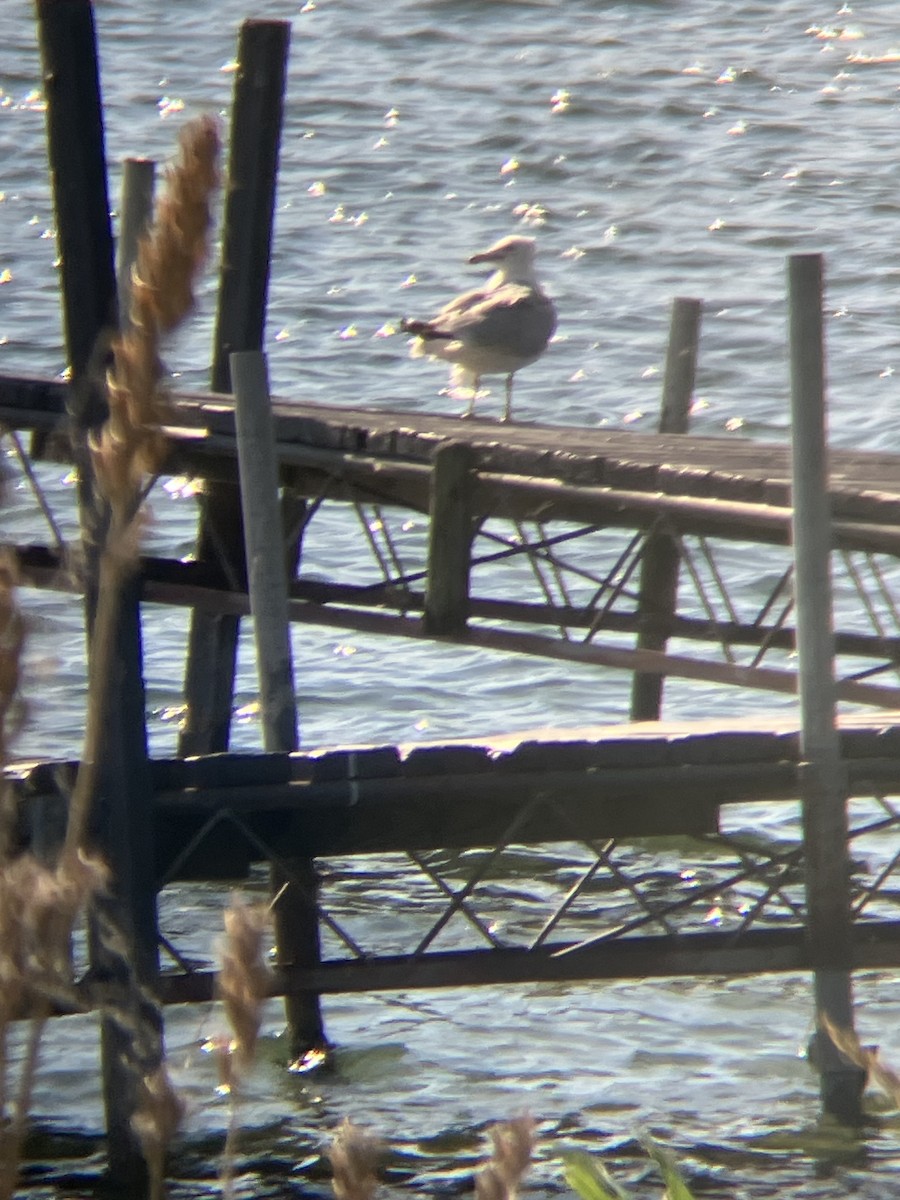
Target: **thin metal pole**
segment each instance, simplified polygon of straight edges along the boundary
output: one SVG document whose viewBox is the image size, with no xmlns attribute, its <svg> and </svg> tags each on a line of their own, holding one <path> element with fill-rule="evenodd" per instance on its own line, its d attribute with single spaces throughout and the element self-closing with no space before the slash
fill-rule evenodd
<svg viewBox="0 0 900 1200">
<path fill-rule="evenodd" d="M 278 465 L 265 356 L 258 350 L 230 354 L 230 376 L 235 396 L 235 415 L 243 523 L 251 610 L 255 634 L 265 750 L 272 752 L 293 752 L 299 747 L 299 737 L 291 646 L 287 575 L 283 543 L 283 525 L 279 501 Z M 319 931 L 317 876 L 312 858 L 295 856 L 281 867 L 272 865 L 270 878 L 278 959 L 281 966 L 317 967 L 321 959 Z M 327 1048 L 319 995 L 311 991 L 286 992 L 285 1007 L 292 1060 L 301 1060 L 310 1052 Z"/>
<path fill-rule="evenodd" d="M 830 560 L 832 536 L 828 483 L 823 312 L 823 259 L 817 253 L 791 256 L 788 267 L 792 442 L 793 514 L 797 645 L 801 726 L 801 774 L 807 906 L 807 939 L 814 969 L 817 1028 L 810 1054 L 820 1072 L 824 1111 L 848 1121 L 859 1120 L 864 1073 L 840 1055 L 820 1024 L 824 1015 L 836 1026 L 852 1030 L 852 923 L 850 914 L 846 769 L 842 761 L 835 711 L 834 640 Z"/>
<path fill-rule="evenodd" d="M 230 355 L 231 378 L 235 397 L 235 420 L 250 599 L 257 653 L 264 748 L 272 752 L 297 750 L 299 739 L 290 635 L 287 579 L 284 560 L 277 460 L 265 355 L 257 351 L 244 351 Z"/>
</svg>

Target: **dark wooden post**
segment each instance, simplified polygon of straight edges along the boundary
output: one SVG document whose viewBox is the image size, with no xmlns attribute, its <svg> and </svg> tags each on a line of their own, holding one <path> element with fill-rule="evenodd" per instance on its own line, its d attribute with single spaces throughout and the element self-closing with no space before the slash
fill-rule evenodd
<svg viewBox="0 0 900 1200">
<path fill-rule="evenodd" d="M 458 633 L 465 629 L 469 614 L 469 583 L 471 548 L 474 532 L 471 498 L 475 454 L 470 444 L 459 442 L 448 442 L 436 448 L 430 482 L 430 518 L 426 589 L 423 624 L 427 632 L 438 635 Z"/>
<path fill-rule="evenodd" d="M 131 1124 L 140 1079 L 162 1060 L 162 1022 L 151 992 L 158 971 L 155 884 L 153 873 L 152 795 L 147 752 L 139 602 L 136 578 L 110 584 L 102 554 L 108 513 L 96 494 L 87 445 L 88 433 L 105 419 L 107 409 L 103 385 L 107 341 L 117 323 L 116 289 L 93 9 L 89 0 L 36 0 L 47 107 L 48 150 L 55 205 L 66 347 L 72 374 L 70 431 L 79 477 L 79 496 L 86 565 L 85 597 L 93 702 L 103 706 L 105 732 L 94 764 L 96 784 L 90 799 L 89 837 L 112 871 L 109 893 L 96 901 L 91 921 L 91 969 L 110 980 L 118 1013 L 100 1020 L 110 1174 L 134 1196 L 145 1194 L 148 1180 L 145 1162 Z M 104 662 L 102 680 L 96 680 L 98 661 Z"/>
<path fill-rule="evenodd" d="M 126 158 L 123 163 L 123 172 L 116 263 L 117 286 L 120 328 L 131 329 L 132 270 L 135 264 L 140 240 L 152 223 L 153 217 L 156 171 L 156 162 L 141 158 Z"/>
<path fill-rule="evenodd" d="M 670 535 L 660 532 L 650 534 L 644 547 L 639 586 L 637 648 L 664 651 L 668 640 L 668 631 L 677 609 L 679 554 L 677 543 Z M 672 308 L 659 427 L 661 433 L 686 434 L 694 388 L 702 302 L 696 299 L 676 298 Z M 658 673 L 636 672 L 633 678 L 630 715 L 633 721 L 659 720 L 665 678 Z"/>
<path fill-rule="evenodd" d="M 814 969 L 816 1013 L 840 1028 L 853 1030 L 852 965 L 853 930 L 850 907 L 847 804 L 849 787 L 840 749 L 835 707 L 834 642 L 830 558 L 832 535 L 828 480 L 823 302 L 823 261 L 819 254 L 792 255 L 788 264 L 791 382 L 793 518 L 797 647 L 801 722 L 801 773 L 807 906 L 806 935 Z M 812 1044 L 812 1058 L 820 1072 L 823 1108 L 840 1119 L 854 1123 L 860 1120 L 865 1073 L 841 1055 L 820 1025 Z"/>
<path fill-rule="evenodd" d="M 284 21 L 248 20 L 241 26 L 230 138 L 220 287 L 211 382 L 213 392 L 231 392 L 229 353 L 263 348 L 273 220 L 290 25 Z M 192 617 L 185 683 L 186 716 L 178 750 L 184 755 L 224 751 L 229 742 L 240 617 L 195 611 Z M 217 576 L 221 587 L 246 588 L 247 580 L 239 487 L 234 482 L 212 482 L 200 500 L 201 514 L 197 556 Z"/>
</svg>

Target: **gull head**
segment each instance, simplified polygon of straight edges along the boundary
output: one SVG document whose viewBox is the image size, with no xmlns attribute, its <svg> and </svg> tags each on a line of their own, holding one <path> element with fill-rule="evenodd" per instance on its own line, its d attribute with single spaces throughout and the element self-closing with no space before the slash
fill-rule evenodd
<svg viewBox="0 0 900 1200">
<path fill-rule="evenodd" d="M 536 250 L 536 244 L 533 238 L 516 235 L 504 237 L 485 250 L 472 255 L 468 260 L 469 264 L 485 263 L 494 266 L 505 281 L 515 281 L 532 282 L 534 274 L 533 267 Z"/>
</svg>

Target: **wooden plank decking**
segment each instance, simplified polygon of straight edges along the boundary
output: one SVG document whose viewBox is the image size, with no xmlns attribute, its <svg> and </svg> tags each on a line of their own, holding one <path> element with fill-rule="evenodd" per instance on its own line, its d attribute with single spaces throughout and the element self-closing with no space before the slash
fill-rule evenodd
<svg viewBox="0 0 900 1200">
<path fill-rule="evenodd" d="M 157 872 L 161 883 L 177 879 L 235 879 L 269 855 L 313 854 L 322 857 L 537 843 L 715 834 L 722 805 L 758 800 L 795 800 L 798 792 L 799 736 L 795 713 L 718 721 L 651 722 L 572 729 L 541 729 L 456 742 L 391 746 L 328 747 L 294 754 L 226 754 L 154 762 Z M 783 927 L 641 935 L 514 946 L 338 958 L 302 967 L 281 967 L 272 979 L 273 996 L 298 987 L 333 993 L 505 983 L 810 970 L 809 945 L 801 923 Z M 900 795 L 900 711 L 841 717 L 841 739 L 850 795 Z M 23 831 L 48 852 L 65 831 L 65 804 L 62 797 L 76 764 L 20 764 L 16 772 L 23 813 Z M 857 922 L 852 961 L 857 969 L 900 966 L 897 921 Z M 213 971 L 194 968 L 162 976 L 159 993 L 166 1004 L 210 999 L 216 994 Z M 103 981 L 86 979 L 76 987 L 87 1006 L 103 1002 Z"/>
<path fill-rule="evenodd" d="M 786 508 L 790 501 L 789 446 L 743 439 L 651 434 L 619 430 L 499 422 L 408 411 L 314 404 L 282 400 L 275 403 L 277 442 L 282 463 L 335 470 L 340 460 L 349 473 L 365 459 L 380 459 L 382 476 L 389 462 L 414 476 L 416 467 L 428 467 L 436 446 L 449 439 L 465 441 L 474 447 L 479 471 L 538 479 L 554 479 L 578 487 L 599 487 Z M 836 448 L 830 455 L 832 497 L 835 517 L 856 521 L 900 524 L 900 455 Z M 233 402 L 230 396 L 179 393 L 174 395 L 172 468 L 233 474 L 235 460 Z M 67 386 L 64 381 L 22 376 L 1 376 L 0 381 L 0 423 L 12 429 L 56 430 L 64 418 Z"/>
<path fill-rule="evenodd" d="M 326 856 L 494 845 L 503 840 L 537 843 L 584 839 L 692 835 L 715 832 L 722 805 L 761 800 L 792 800 L 798 798 L 799 728 L 795 715 L 717 721 L 643 723 L 540 730 L 449 742 L 325 747 L 291 754 L 224 754 L 154 761 L 151 765 L 156 809 L 158 875 L 162 878 L 234 877 L 260 856 L 247 841 L 225 829 L 184 858 L 182 851 L 213 816 L 229 810 L 278 854 Z M 900 712 L 842 716 L 841 739 L 851 795 L 900 793 Z M 58 801 L 74 782 L 75 763 L 33 763 L 15 768 L 30 834 L 45 846 L 66 825 Z"/>
</svg>

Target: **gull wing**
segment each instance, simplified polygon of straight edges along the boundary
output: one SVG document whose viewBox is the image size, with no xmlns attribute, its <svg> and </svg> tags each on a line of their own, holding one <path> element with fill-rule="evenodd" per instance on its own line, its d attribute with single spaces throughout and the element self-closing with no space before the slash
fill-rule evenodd
<svg viewBox="0 0 900 1200">
<path fill-rule="evenodd" d="M 465 293 L 454 299 L 429 323 L 433 336 L 441 336 L 484 347 L 495 346 L 507 352 L 525 357 L 538 355 L 544 348 L 555 330 L 555 312 L 551 300 L 541 292 L 519 284 L 506 284 L 492 290 L 478 289 Z"/>
</svg>

